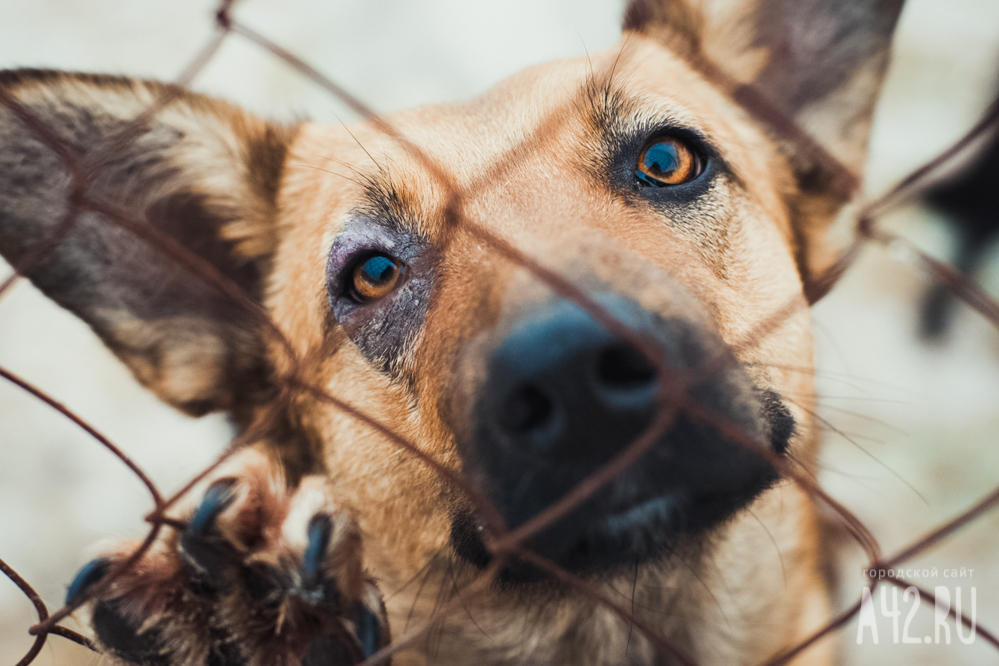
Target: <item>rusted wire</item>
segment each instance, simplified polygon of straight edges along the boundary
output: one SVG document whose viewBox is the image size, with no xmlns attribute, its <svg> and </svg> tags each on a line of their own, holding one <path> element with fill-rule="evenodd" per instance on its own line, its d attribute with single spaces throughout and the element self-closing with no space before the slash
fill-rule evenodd
<svg viewBox="0 0 999 666">
<path fill-rule="evenodd" d="M 95 650 L 93 643 L 87 638 L 76 632 L 67 628 L 59 626 L 55 626 L 47 632 L 38 634 L 29 650 L 22 659 L 17 662 L 14 666 L 26 666 L 34 661 L 46 642 L 49 634 L 54 634 L 70 640 L 90 649 Z M 48 619 L 48 610 L 44 602 L 34 589 L 11 567 L 0 558 L 0 571 L 19 588 L 33 605 L 40 622 Z"/>
</svg>

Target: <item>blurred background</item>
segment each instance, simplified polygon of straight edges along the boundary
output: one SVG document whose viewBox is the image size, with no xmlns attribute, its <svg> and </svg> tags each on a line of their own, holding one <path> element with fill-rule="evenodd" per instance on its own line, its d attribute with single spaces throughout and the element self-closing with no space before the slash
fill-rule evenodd
<svg viewBox="0 0 999 666">
<path fill-rule="evenodd" d="M 920 303 L 930 281 L 903 252 L 870 247 L 833 292 L 814 309 L 821 413 L 828 424 L 821 479 L 824 486 L 868 524 L 888 554 L 893 553 L 999 485 L 999 332 L 966 306 L 956 307 L 947 335 L 930 343 L 917 337 Z M 624 0 L 507 0 L 502 3 L 446 0 L 244 0 L 235 8 L 239 19 L 294 52 L 379 111 L 472 96 L 526 65 L 603 49 L 616 43 Z M 16 388 L 0 380 L 0 556 L 32 583 L 53 610 L 59 607 L 71 577 L 105 539 L 137 534 L 151 505 L 143 488 L 121 464 L 68 421 Z M 187 419 L 164 406 L 136 384 L 82 323 L 50 303 L 23 280 L 0 300 L 0 364 L 64 402 L 133 456 L 165 492 L 176 488 L 210 462 L 229 439 L 229 428 L 222 418 Z M 873 197 L 965 133 L 992 99 L 999 79 L 999 3 L 994 0 L 910 0 L 900 23 L 891 73 L 876 117 L 865 191 Z M 4 0 L 0 5 L 0 67 L 39 67 L 112 73 L 169 80 L 176 77 L 213 33 L 213 0 Z M 357 119 L 346 107 L 269 55 L 234 34 L 191 87 L 241 104 L 261 115 L 279 119 L 310 117 L 330 124 Z M 914 577 L 924 588 L 961 586 L 965 602 L 975 586 L 977 621 L 999 631 L 999 511 L 994 511 L 905 566 L 939 570 L 938 577 Z M 894 644 L 889 620 L 878 614 L 880 644 L 873 645 L 869 631 L 858 646 L 856 618 L 840 634 L 847 664 L 999 664 L 999 653 L 979 638 L 970 645 Z M 935 257 L 951 259 L 956 238 L 945 216 L 915 203 L 886 217 L 883 223 Z M 0 664 L 15 664 L 32 643 L 25 630 L 35 621 L 31 605 L 14 586 L 0 576 Z M 862 557 L 846 542 L 834 553 L 842 580 L 839 603 L 844 608 L 860 599 Z M 89 664 L 99 659 L 60 638 L 52 636 L 36 664 Z M 987 247 L 976 279 L 994 296 L 999 294 L 999 251 Z M 912 621 L 910 636 L 932 634 L 932 608 L 925 602 Z M 974 570 L 963 579 L 943 579 L 943 569 Z"/>
</svg>

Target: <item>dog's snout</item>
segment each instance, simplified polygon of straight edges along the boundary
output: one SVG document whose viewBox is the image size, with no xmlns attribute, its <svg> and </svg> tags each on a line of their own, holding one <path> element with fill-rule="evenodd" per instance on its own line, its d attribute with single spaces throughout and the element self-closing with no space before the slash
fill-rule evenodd
<svg viewBox="0 0 999 666">
<path fill-rule="evenodd" d="M 518 454 L 563 461 L 569 459 L 599 461 L 618 451 L 648 426 L 654 414 L 659 378 L 653 363 L 629 342 L 617 339 L 579 306 L 569 301 L 558 301 L 517 325 L 493 354 L 485 394 L 484 419 L 489 421 L 500 444 Z M 630 325 L 642 319 L 640 306 L 619 296 L 603 296 L 600 305 L 612 316 Z M 635 335 L 644 335 L 646 331 L 631 329 Z"/>
<path fill-rule="evenodd" d="M 794 425 L 779 399 L 758 388 L 720 337 L 693 309 L 681 308 L 682 292 L 676 291 L 671 315 L 649 311 L 627 296 L 607 292 L 591 294 L 592 302 L 616 323 L 610 326 L 590 308 L 564 299 L 510 315 L 511 322 L 490 332 L 481 345 L 470 347 L 462 360 L 480 371 L 468 370 L 465 376 L 478 378 L 471 432 L 465 442 L 470 468 L 476 469 L 485 490 L 510 527 L 520 526 L 563 498 L 633 444 L 642 443 L 636 461 L 545 528 L 525 540 L 526 547 L 567 567 L 579 570 L 599 568 L 659 555 L 668 550 L 679 536 L 718 524 L 776 480 L 776 469 L 741 439 L 770 444 L 773 452 L 785 451 Z M 489 558 L 473 520 L 455 520 L 452 540 L 458 554 L 480 565 Z M 509 576 L 529 580 L 535 575 L 513 567 Z M 665 408 L 670 420 L 657 426 L 657 413 Z"/>
</svg>

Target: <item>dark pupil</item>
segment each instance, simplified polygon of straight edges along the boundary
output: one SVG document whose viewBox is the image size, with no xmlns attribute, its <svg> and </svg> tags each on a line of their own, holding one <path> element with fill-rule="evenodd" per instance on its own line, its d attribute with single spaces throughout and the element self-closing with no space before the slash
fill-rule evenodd
<svg viewBox="0 0 999 666">
<path fill-rule="evenodd" d="M 637 174 L 641 179 L 652 184 L 657 184 L 649 175 L 667 178 L 681 165 L 676 145 L 671 142 L 661 142 L 652 145 L 644 152 L 642 168 Z"/>
<path fill-rule="evenodd" d="M 389 258 L 382 256 L 375 256 L 366 260 L 362 266 L 362 275 L 364 279 L 370 283 L 378 285 L 388 282 L 392 277 L 396 269 L 395 263 Z"/>
</svg>

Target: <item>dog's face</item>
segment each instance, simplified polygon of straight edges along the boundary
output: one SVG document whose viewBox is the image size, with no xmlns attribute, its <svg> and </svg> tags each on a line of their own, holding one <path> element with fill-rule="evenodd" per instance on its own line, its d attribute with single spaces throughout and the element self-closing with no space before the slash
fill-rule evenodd
<svg viewBox="0 0 999 666">
<path fill-rule="evenodd" d="M 495 505 L 506 527 L 520 527 L 644 436 L 650 439 L 638 461 L 527 542 L 532 550 L 583 576 L 634 576 L 637 569 L 700 568 L 722 532 L 760 533 L 752 515 L 725 523 L 776 480 L 775 469 L 752 445 L 806 460 L 814 443 L 807 408 L 811 390 L 808 372 L 811 343 L 790 222 L 781 187 L 794 178 L 786 159 L 737 106 L 655 41 L 634 34 L 618 48 L 588 58 L 545 65 L 523 72 L 470 103 L 407 111 L 384 119 L 422 153 L 381 139 L 378 127 L 304 127 L 289 154 L 288 188 L 279 205 L 288 230 L 274 261 L 282 282 L 268 303 L 276 320 L 304 357 L 317 358 L 310 381 L 346 398 L 446 466 L 460 472 Z M 344 493 L 358 509 L 375 570 L 393 571 L 397 586 L 422 573 L 430 579 L 450 568 L 469 576 L 489 562 L 487 517 L 456 489 L 440 485 L 423 461 L 400 453 L 398 443 L 320 400 L 303 400 L 299 417 L 310 431 L 323 434 L 324 462 Z M 545 576 L 519 561 L 502 570 L 507 590 L 486 592 L 475 603 L 509 612 L 510 583 L 523 600 Z M 766 514 L 773 503 L 801 504 L 794 488 L 775 491 L 758 509 Z M 529 264 L 495 247 L 493 237 L 523 253 Z M 761 330 L 791 306 L 793 314 L 772 331 Z M 625 329 L 608 331 L 597 319 L 603 312 Z M 558 276 L 573 292 L 547 282 L 539 269 Z M 424 159 L 441 166 L 442 174 L 428 173 Z"/>
<path fill-rule="evenodd" d="M 289 222 L 275 261 L 283 283 L 270 300 L 272 310 L 303 355 L 325 350 L 313 380 L 323 388 L 365 386 L 365 397 L 352 399 L 442 462 L 467 472 L 500 508 L 509 527 L 517 526 L 565 493 L 650 427 L 659 408 L 694 392 L 705 410 L 780 454 L 789 449 L 791 432 L 808 433 L 807 416 L 798 409 L 798 428 L 777 395 L 808 396 L 808 375 L 781 371 L 782 358 L 808 363 L 810 342 L 790 223 L 777 186 L 791 178 L 787 165 L 759 130 L 748 126 L 737 108 L 655 43 L 635 36 L 622 49 L 526 71 L 469 104 L 420 109 L 385 118 L 424 154 L 379 142 L 377 128 L 305 127 L 290 154 L 292 194 L 282 199 L 282 214 Z M 738 506 L 762 487 L 769 466 L 719 431 L 710 433 L 679 415 L 653 448 L 663 461 L 609 492 L 622 497 L 605 510 L 623 514 L 655 499 L 672 506 L 648 511 L 678 525 L 624 525 L 636 543 L 666 539 L 673 531 L 703 527 L 701 511 L 727 517 L 729 490 Z M 312 403 L 301 416 L 325 437 L 331 473 L 361 465 L 360 476 L 404 480 L 413 472 L 398 463 L 397 444 L 329 407 Z M 790 305 L 798 305 L 795 315 L 766 336 L 755 330 Z M 440 548 L 442 534 L 430 528 L 413 533 L 425 552 Z M 620 321 L 634 341 L 601 326 L 587 306 Z M 576 293 L 557 293 L 537 268 L 564 279 Z M 630 562 L 648 555 L 618 544 L 611 559 Z M 530 265 L 494 247 L 491 236 L 525 254 Z M 428 173 L 420 158 L 442 165 L 443 179 Z M 426 484 L 417 490 L 433 506 L 438 489 Z M 449 513 L 439 508 L 423 519 L 438 521 Z M 366 456 L 356 461 L 360 441 Z"/>
<path fill-rule="evenodd" d="M 468 103 L 413 109 L 353 127 L 273 128 L 221 104 L 188 95 L 172 102 L 87 184 L 95 194 L 66 240 L 25 271 L 49 294 L 86 318 L 147 385 L 189 412 L 228 408 L 242 425 L 264 428 L 269 450 L 294 476 L 320 470 L 332 480 L 339 501 L 355 510 L 363 534 L 365 563 L 386 594 L 390 623 L 399 632 L 414 612 L 425 618 L 500 556 L 498 581 L 465 601 L 470 615 L 444 621 L 432 651 L 444 664 L 472 658 L 550 663 L 648 663 L 656 650 L 617 614 L 555 582 L 542 561 L 494 546 L 507 530 L 522 528 L 525 548 L 611 597 L 627 589 L 633 613 L 705 663 L 763 659 L 819 627 L 828 610 L 818 570 L 817 533 L 806 494 L 777 471 L 811 464 L 816 443 L 811 420 L 811 343 L 803 282 L 821 263 L 820 234 L 844 196 L 801 147 L 745 109 L 738 84 L 756 82 L 788 121 L 827 132 L 825 146 L 852 168 L 863 160 L 867 119 L 898 5 L 862 12 L 764 1 L 750 13 L 690 5 L 633 3 L 622 45 L 601 54 L 530 68 Z M 164 89 L 116 80 L 17 72 L 0 81 L 20 105 L 53 121 L 59 134 L 91 156 Z M 51 153 L 3 182 L 4 252 L 16 261 L 43 237 L 38 217 L 55 229 L 65 204 L 50 195 L 69 181 Z M 200 255 L 259 300 L 268 322 L 185 268 L 98 218 L 104 201 L 132 210 Z M 777 20 L 838 22 L 830 35 L 809 36 L 808 49 L 781 50 L 795 37 L 772 27 Z M 37 151 L 37 139 L 13 111 L 0 124 L 4 144 Z M 727 84 L 709 78 L 697 63 L 704 55 L 723 65 Z M 838 53 L 831 80 L 805 70 Z M 839 53 L 859 33 L 864 49 Z M 530 521 L 552 507 L 558 510 L 539 524 Z"/>
</svg>

